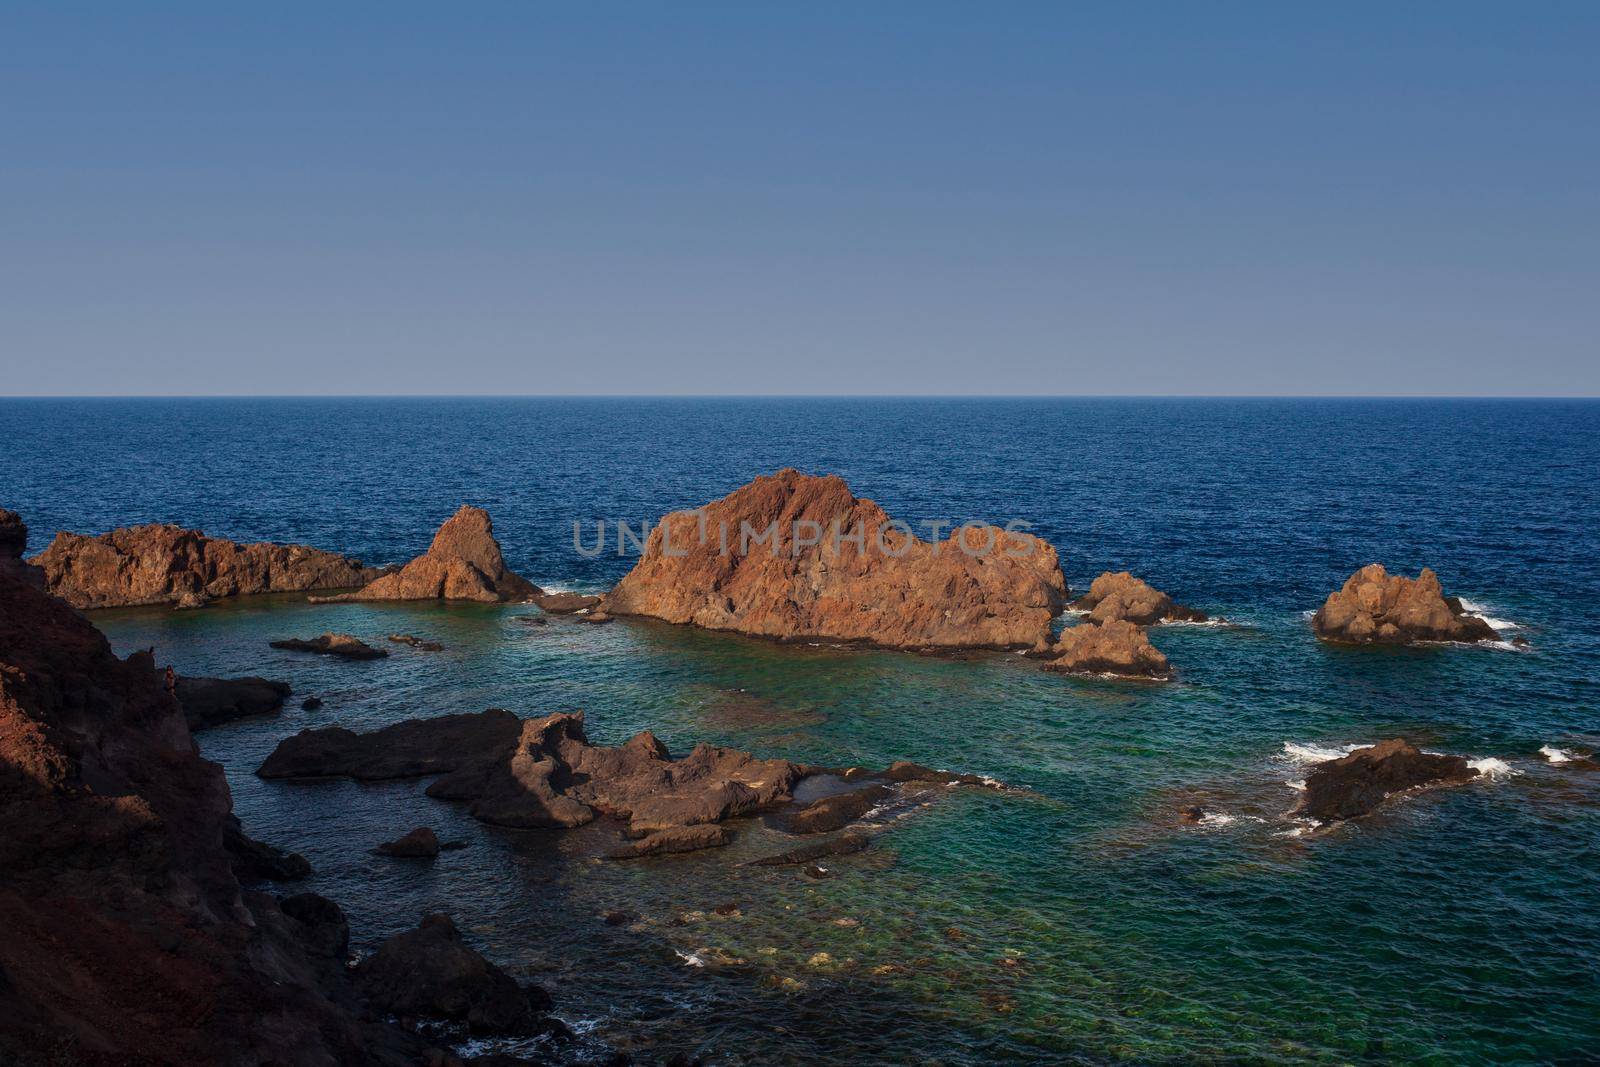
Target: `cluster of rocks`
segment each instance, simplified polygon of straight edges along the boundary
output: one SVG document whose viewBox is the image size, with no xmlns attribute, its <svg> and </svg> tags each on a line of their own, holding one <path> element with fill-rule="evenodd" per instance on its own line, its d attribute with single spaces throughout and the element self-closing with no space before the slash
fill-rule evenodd
<svg viewBox="0 0 1600 1067">
<path fill-rule="evenodd" d="M 1086 616 L 1082 622 L 1063 630 L 1054 645 L 1040 645 L 1033 652 L 1048 659 L 1047 668 L 1070 673 L 1166 681 L 1172 674 L 1168 658 L 1150 642 L 1147 627 L 1158 623 L 1179 621 L 1200 622 L 1209 620 L 1207 613 L 1175 604 L 1169 596 L 1128 572 L 1104 572 L 1092 581 L 1089 591 L 1071 605 Z"/>
<path fill-rule="evenodd" d="M 1445 598 L 1435 572 L 1424 567 L 1416 579 L 1390 575 L 1382 564 L 1374 563 L 1361 568 L 1346 581 L 1341 589 L 1331 594 L 1312 619 L 1315 634 L 1325 641 L 1362 644 L 1407 644 L 1420 641 L 1478 642 L 1498 640 L 1498 635 L 1487 622 L 1466 612 L 1458 598 Z"/>
<path fill-rule="evenodd" d="M 725 820 L 793 805 L 794 788 L 808 777 L 843 773 L 700 743 L 682 758 L 674 758 L 660 740 L 646 730 L 619 746 L 595 746 L 585 738 L 581 711 L 524 720 L 502 709 L 404 721 L 366 734 L 335 727 L 307 730 L 282 741 L 255 773 L 266 779 L 346 777 L 365 781 L 436 775 L 426 791 L 430 797 L 466 803 L 471 816 L 489 824 L 513 828 L 573 828 L 603 817 L 618 822 L 625 839 L 608 856 L 617 859 L 718 847 L 732 840 Z M 901 763 L 876 776 L 854 770 L 848 780 L 865 782 L 857 792 L 818 800 L 787 815 L 782 828 L 797 834 L 839 829 L 898 788 L 910 785 L 992 785 L 984 780 Z"/>
</svg>

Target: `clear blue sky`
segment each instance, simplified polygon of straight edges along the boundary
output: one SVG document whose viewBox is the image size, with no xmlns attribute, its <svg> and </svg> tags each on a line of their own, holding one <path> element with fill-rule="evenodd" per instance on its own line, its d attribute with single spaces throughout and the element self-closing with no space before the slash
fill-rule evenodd
<svg viewBox="0 0 1600 1067">
<path fill-rule="evenodd" d="M 944 4 L 405 3 L 5 4 L 0 26 L 0 394 L 397 393 L 1600 394 L 1600 3 Z"/>
</svg>

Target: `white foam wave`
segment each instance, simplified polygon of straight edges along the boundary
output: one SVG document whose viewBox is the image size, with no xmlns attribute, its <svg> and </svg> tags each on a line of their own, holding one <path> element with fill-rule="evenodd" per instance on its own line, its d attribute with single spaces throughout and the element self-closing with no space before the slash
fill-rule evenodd
<svg viewBox="0 0 1600 1067">
<path fill-rule="evenodd" d="M 1224 827 L 1237 821 L 1236 817 L 1226 813 L 1217 812 L 1204 814 L 1198 821 L 1198 825 L 1212 827 Z"/>
<path fill-rule="evenodd" d="M 1547 745 L 1541 747 L 1539 751 L 1549 762 L 1558 764 L 1568 762 L 1573 759 L 1572 751 Z"/>
<path fill-rule="evenodd" d="M 1460 603 L 1465 614 L 1481 619 L 1497 632 L 1514 631 L 1522 628 L 1515 622 L 1498 618 L 1491 614 L 1492 609 L 1486 606 L 1462 597 Z"/>
<path fill-rule="evenodd" d="M 1299 792 L 1303 792 L 1306 788 L 1306 781 L 1303 779 L 1287 780 L 1285 784 L 1292 790 Z"/>
<path fill-rule="evenodd" d="M 704 968 L 705 962 L 699 955 L 692 953 L 687 953 L 674 949 L 674 954 L 685 963 L 686 966 L 697 967 Z"/>
<path fill-rule="evenodd" d="M 1284 742 L 1282 757 L 1292 763 L 1300 765 L 1324 762 L 1345 756 L 1359 748 L 1368 746 L 1360 744 L 1353 744 L 1342 746 L 1332 746 L 1316 744 L 1305 744 L 1293 742 Z"/>
<path fill-rule="evenodd" d="M 1492 757 L 1468 761 L 1468 766 L 1478 771 L 1483 777 L 1491 779 L 1513 775 L 1520 773 L 1504 760 Z"/>
</svg>

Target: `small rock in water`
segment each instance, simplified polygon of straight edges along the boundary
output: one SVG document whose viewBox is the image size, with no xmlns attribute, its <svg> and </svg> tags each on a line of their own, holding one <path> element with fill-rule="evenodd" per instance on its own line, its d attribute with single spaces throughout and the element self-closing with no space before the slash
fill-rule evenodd
<svg viewBox="0 0 1600 1067">
<path fill-rule="evenodd" d="M 637 921 L 637 916 L 622 910 L 612 910 L 604 913 L 602 919 L 607 926 L 621 926 L 630 925 Z"/>
<path fill-rule="evenodd" d="M 305 699 L 301 705 L 302 710 L 313 711 L 322 707 L 324 703 L 319 697 L 311 696 Z"/>
<path fill-rule="evenodd" d="M 727 902 L 717 906 L 714 910 L 715 914 L 726 917 L 738 916 L 742 913 L 739 905 L 735 902 Z"/>
<path fill-rule="evenodd" d="M 441 651 L 444 647 L 441 643 L 424 639 L 415 635 L 403 634 L 391 634 L 386 637 L 391 642 L 401 644 L 424 651 Z"/>
<path fill-rule="evenodd" d="M 353 635 L 328 632 L 310 640 L 294 638 L 269 642 L 271 647 L 281 649 L 331 655 L 352 660 L 367 660 L 387 657 L 389 653 L 385 650 L 372 647 Z"/>
<path fill-rule="evenodd" d="M 817 880 L 828 879 L 836 876 L 836 872 L 820 865 L 813 864 L 805 869 L 806 876 Z"/>
<path fill-rule="evenodd" d="M 418 827 L 396 840 L 379 845 L 377 851 L 384 856 L 407 858 L 432 858 L 440 853 L 440 844 L 434 831 L 427 827 Z"/>
<path fill-rule="evenodd" d="M 1205 809 L 1199 806 L 1191 806 L 1183 809 L 1180 813 L 1180 820 L 1185 824 L 1193 825 L 1201 822 L 1206 814 Z"/>
<path fill-rule="evenodd" d="M 824 951 L 820 951 L 812 955 L 807 962 L 808 966 L 820 968 L 831 965 L 834 961 L 830 953 Z"/>
</svg>

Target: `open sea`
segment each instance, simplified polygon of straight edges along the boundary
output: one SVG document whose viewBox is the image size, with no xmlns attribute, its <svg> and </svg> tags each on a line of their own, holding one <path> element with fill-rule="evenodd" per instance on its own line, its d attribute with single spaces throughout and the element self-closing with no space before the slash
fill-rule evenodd
<svg viewBox="0 0 1600 1067">
<path fill-rule="evenodd" d="M 647 1062 L 681 1052 L 714 1063 L 1578 1063 L 1600 1059 L 1600 775 L 1547 761 L 1540 748 L 1600 749 L 1600 403 L 1583 401 L 512 399 L 0 400 L 0 505 L 22 513 L 37 553 L 54 534 L 165 520 L 233 539 L 297 541 L 383 563 L 409 560 L 460 503 L 487 507 L 511 567 L 544 587 L 599 591 L 625 573 L 632 559 L 574 550 L 572 522 L 650 522 L 784 466 L 845 476 L 854 490 L 908 521 L 1023 520 L 1058 547 L 1075 591 L 1102 570 L 1126 568 L 1234 626 L 1158 626 L 1151 635 L 1179 672 L 1171 685 L 1067 679 L 1011 654 L 960 660 L 767 642 L 644 622 L 517 624 L 529 606 L 308 604 L 292 595 L 242 601 L 193 612 L 130 608 L 91 615 L 121 653 L 148 646 L 182 673 L 284 678 L 298 694 L 280 717 L 245 721 L 198 735 L 203 753 L 224 765 L 246 830 L 312 860 L 311 888 L 346 907 L 358 950 L 443 909 L 492 960 L 553 990 L 579 1060 L 621 1047 Z M 729 849 L 627 864 L 596 861 L 612 831 L 598 825 L 565 834 L 492 830 L 422 793 L 426 782 L 262 782 L 252 772 L 280 739 L 308 726 L 371 728 L 410 717 L 496 706 L 527 715 L 584 708 L 592 740 L 613 744 L 648 726 L 678 753 L 703 740 L 814 762 L 882 766 L 897 758 L 994 776 L 1033 795 L 958 790 L 890 825 L 867 853 L 830 862 L 835 879 L 737 864 L 789 843 L 758 820 L 743 820 Z M 1339 649 L 1315 641 L 1306 616 L 1354 570 L 1373 560 L 1408 574 L 1432 565 L 1446 587 L 1532 646 Z M 1504 766 L 1470 786 L 1418 795 L 1328 835 L 1306 836 L 1286 815 L 1307 760 L 1394 735 Z M 353 664 L 269 649 L 268 640 L 328 631 L 421 634 L 447 647 Z M 419 824 L 470 844 L 427 865 L 373 857 L 371 847 Z M 1194 802 L 1215 813 L 1200 826 L 1179 826 L 1175 811 Z M 602 923 L 611 908 L 641 916 L 631 927 Z"/>
</svg>

